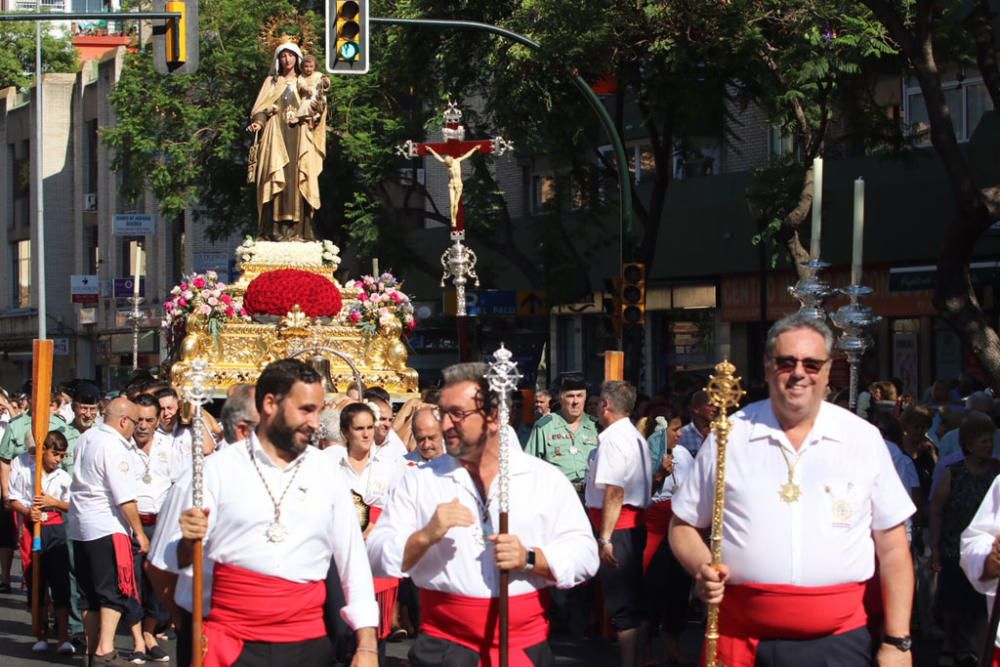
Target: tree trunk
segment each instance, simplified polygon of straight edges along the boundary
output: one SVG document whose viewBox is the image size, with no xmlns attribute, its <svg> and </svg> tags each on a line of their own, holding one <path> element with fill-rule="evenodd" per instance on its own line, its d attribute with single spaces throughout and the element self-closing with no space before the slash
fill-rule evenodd
<svg viewBox="0 0 1000 667">
<path fill-rule="evenodd" d="M 975 295 L 969 270 L 975 244 L 992 224 L 996 211 L 990 195 L 995 188 L 979 189 L 969 164 L 959 148 L 950 111 L 944 96 L 933 46 L 933 3 L 928 0 L 920 0 L 916 7 L 916 32 L 910 32 L 896 11 L 883 0 L 862 0 L 875 14 L 900 46 L 903 54 L 913 68 L 924 98 L 931 130 L 931 141 L 952 185 L 956 207 L 955 216 L 946 226 L 942 249 L 939 257 L 934 304 L 940 315 L 956 332 L 987 374 L 990 385 L 1000 391 L 1000 338 L 989 324 Z M 974 14 L 969 26 L 976 37 L 979 63 L 985 63 L 988 75 L 995 70 L 995 48 L 983 45 L 981 17 Z M 992 55 L 986 51 L 992 48 Z"/>
</svg>

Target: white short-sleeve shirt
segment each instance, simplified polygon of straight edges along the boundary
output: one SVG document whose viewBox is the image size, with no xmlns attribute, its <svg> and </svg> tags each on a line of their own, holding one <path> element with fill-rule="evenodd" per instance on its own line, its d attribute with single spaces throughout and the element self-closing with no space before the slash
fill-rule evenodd
<svg viewBox="0 0 1000 667">
<path fill-rule="evenodd" d="M 899 479 L 881 435 L 874 426 L 846 410 L 824 401 L 812 430 L 796 453 L 779 425 L 768 399 L 751 405 L 733 415 L 727 449 L 723 560 L 731 569 L 731 582 L 820 586 L 865 581 L 874 574 L 874 544 L 871 532 L 901 525 L 916 509 Z M 673 498 L 674 515 L 697 528 L 710 527 L 714 497 L 717 445 L 712 433 L 699 452 L 690 476 Z M 785 457 L 796 466 L 794 481 L 801 489 L 801 497 L 794 503 L 783 502 L 778 492 L 790 479 Z"/>
<path fill-rule="evenodd" d="M 347 599 L 341 614 L 351 628 L 378 626 L 378 613 L 371 572 L 352 499 L 334 459 L 309 446 L 295 460 L 283 468 L 275 464 L 262 449 L 254 434 L 245 445 L 234 445 L 220 453 L 206 458 L 204 476 L 204 507 L 210 511 L 208 532 L 204 541 L 204 555 L 207 560 L 234 565 L 259 573 L 301 583 L 325 580 L 332 556 L 336 561 Z M 179 525 L 159 521 L 156 552 L 152 561 L 158 568 L 180 573 L 175 548 L 181 537 Z M 265 480 L 275 500 L 280 500 L 280 522 L 287 532 L 280 542 L 269 542 L 266 532 L 275 519 L 275 507 L 264 485 Z M 184 501 L 191 497 L 190 478 L 186 474 L 174 492 Z"/>
<path fill-rule="evenodd" d="M 969 525 L 962 533 L 960 547 L 960 564 L 973 587 L 986 597 L 986 614 L 993 608 L 997 587 L 997 579 L 982 580 L 984 568 L 996 537 L 1000 532 L 1000 476 L 994 481 Z M 995 645 L 1000 647 L 1000 629 L 994 640 Z"/>
<path fill-rule="evenodd" d="M 381 448 L 373 446 L 371 454 L 365 467 L 359 473 L 351 466 L 346 447 L 333 447 L 323 450 L 323 456 L 328 456 L 337 460 L 337 465 L 352 491 L 359 495 L 366 505 L 383 508 L 388 494 L 397 481 L 407 471 L 407 460 Z"/>
<path fill-rule="evenodd" d="M 91 541 L 115 533 L 130 534 L 130 528 L 120 509 L 120 505 L 136 500 L 134 460 L 131 450 L 135 447 L 119 433 L 104 423 L 89 429 L 80 436 L 76 447 L 73 479 L 70 489 L 69 538 L 80 541 Z"/>
<path fill-rule="evenodd" d="M 16 460 L 26 456 L 16 470 L 12 470 L 9 485 L 11 501 L 16 501 L 29 508 L 33 505 L 35 490 L 35 463 L 34 456 L 25 452 L 18 456 Z M 61 501 L 66 502 L 69 498 L 69 490 L 72 480 L 66 471 L 57 467 L 52 473 L 42 473 L 42 489 L 44 494 Z"/>
<path fill-rule="evenodd" d="M 497 597 L 499 590 L 499 571 L 496 566 L 494 547 L 487 537 L 496 533 L 499 525 L 499 483 L 494 481 L 484 500 L 467 470 L 454 457 L 443 455 L 413 469 L 402 477 L 391 493 L 382 515 L 368 539 L 368 553 L 376 576 L 398 577 L 408 575 L 419 588 L 479 598 Z M 570 482 L 557 468 L 525 453 L 518 446 L 510 447 L 510 490 L 509 533 L 518 536 L 524 546 L 543 550 L 558 588 L 571 588 L 594 576 L 599 566 L 596 541 L 586 515 Z M 472 526 L 451 528 L 441 542 L 430 547 L 418 563 L 405 573 L 401 570 L 405 545 L 410 536 L 427 525 L 438 506 L 457 498 L 477 520 Z M 510 576 L 509 592 L 512 596 L 526 594 L 553 585 L 552 581 L 535 576 L 529 572 L 515 571 Z"/>
<path fill-rule="evenodd" d="M 598 447 L 591 453 L 586 480 L 585 499 L 587 507 L 603 508 L 605 491 L 608 484 L 624 488 L 623 504 L 641 508 L 647 507 L 651 501 L 653 468 L 647 442 L 628 418 L 621 418 L 603 430 L 598 437 Z"/>
<path fill-rule="evenodd" d="M 155 430 L 148 454 L 137 446 L 132 451 L 134 462 L 138 510 L 142 514 L 158 514 L 172 485 L 179 479 L 186 466 L 182 463 L 178 449 L 174 447 L 172 437 Z"/>
</svg>

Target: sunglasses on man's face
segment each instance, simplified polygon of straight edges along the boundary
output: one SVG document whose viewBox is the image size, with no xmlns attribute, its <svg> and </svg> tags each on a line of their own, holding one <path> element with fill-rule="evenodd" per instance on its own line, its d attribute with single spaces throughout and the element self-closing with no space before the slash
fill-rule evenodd
<svg viewBox="0 0 1000 667">
<path fill-rule="evenodd" d="M 799 363 L 801 363 L 806 373 L 813 375 L 819 373 L 828 362 L 830 362 L 830 358 L 823 359 L 807 358 L 799 358 L 792 356 L 779 356 L 773 357 L 773 362 L 775 367 L 778 372 L 793 372 Z"/>
</svg>

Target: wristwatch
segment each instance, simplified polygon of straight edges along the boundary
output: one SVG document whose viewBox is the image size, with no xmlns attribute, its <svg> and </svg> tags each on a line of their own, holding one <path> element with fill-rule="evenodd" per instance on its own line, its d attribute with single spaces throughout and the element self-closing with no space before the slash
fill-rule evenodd
<svg viewBox="0 0 1000 667">
<path fill-rule="evenodd" d="M 526 564 L 523 571 L 529 572 L 533 570 L 535 566 L 536 562 L 536 554 L 534 550 L 528 547 L 526 554 Z"/>
<path fill-rule="evenodd" d="M 909 652 L 912 646 L 912 639 L 910 635 L 899 637 L 885 635 L 882 642 L 891 645 L 903 652 Z"/>
<path fill-rule="evenodd" d="M 611 540 L 608 538 L 599 537 L 598 536 L 597 541 L 600 546 L 603 546 L 612 544 Z"/>
</svg>

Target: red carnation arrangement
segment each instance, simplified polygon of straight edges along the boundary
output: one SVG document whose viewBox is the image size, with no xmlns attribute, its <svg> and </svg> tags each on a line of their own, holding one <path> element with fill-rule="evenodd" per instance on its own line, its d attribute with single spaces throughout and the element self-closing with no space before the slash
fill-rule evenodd
<svg viewBox="0 0 1000 667">
<path fill-rule="evenodd" d="M 342 307 L 342 299 L 339 290 L 329 279 L 311 272 L 294 269 L 282 269 L 264 273 L 252 280 L 248 286 L 244 299 L 244 307 L 251 314 L 285 316 L 297 304 L 308 317 L 332 317 L 337 315 Z"/>
</svg>

